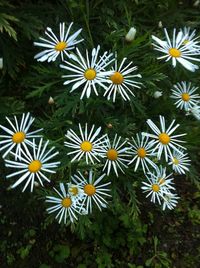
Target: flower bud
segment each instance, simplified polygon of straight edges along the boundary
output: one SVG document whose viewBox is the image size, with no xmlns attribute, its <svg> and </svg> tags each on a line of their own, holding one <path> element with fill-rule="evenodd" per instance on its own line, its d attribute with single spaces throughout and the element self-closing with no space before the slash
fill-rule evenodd
<svg viewBox="0 0 200 268">
<path fill-rule="evenodd" d="M 153 97 L 157 99 L 158 98 L 162 96 L 162 91 L 155 91 Z"/>
<path fill-rule="evenodd" d="M 136 33 L 136 29 L 133 27 L 132 26 L 127 34 L 126 33 L 125 40 L 128 42 L 132 42 L 134 40 Z"/>
<path fill-rule="evenodd" d="M 112 128 L 114 126 L 110 123 L 108 124 L 107 125 L 108 128 Z"/>
<path fill-rule="evenodd" d="M 193 5 L 194 7 L 198 7 L 200 3 L 200 0 L 196 0 Z"/>
<path fill-rule="evenodd" d="M 0 69 L 3 69 L 3 58 L 0 58 Z"/>
<path fill-rule="evenodd" d="M 159 21 L 158 26 L 159 28 L 163 28 L 163 26 L 162 21 Z"/>
<path fill-rule="evenodd" d="M 51 105 L 55 103 L 53 97 L 52 99 L 51 95 L 48 101 L 48 105 L 49 104 Z"/>
<path fill-rule="evenodd" d="M 35 187 L 39 187 L 41 185 L 36 181 L 34 181 L 34 185 Z"/>
</svg>

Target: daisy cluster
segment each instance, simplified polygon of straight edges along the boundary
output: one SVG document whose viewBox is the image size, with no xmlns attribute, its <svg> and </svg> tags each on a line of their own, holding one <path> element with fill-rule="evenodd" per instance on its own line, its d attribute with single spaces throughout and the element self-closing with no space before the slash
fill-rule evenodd
<svg viewBox="0 0 200 268">
<path fill-rule="evenodd" d="M 55 217 L 60 224 L 63 221 L 65 225 L 68 219 L 73 222 L 78 220 L 78 215 L 86 215 L 92 212 L 93 202 L 97 206 L 100 211 L 104 208 L 106 208 L 108 203 L 104 197 L 112 197 L 108 192 L 111 190 L 107 187 L 111 184 L 111 182 L 103 183 L 102 185 L 101 181 L 105 178 L 106 174 L 101 175 L 100 177 L 95 180 L 92 170 L 91 170 L 86 174 L 88 178 L 87 180 L 84 175 L 79 171 L 78 174 L 71 176 L 71 182 L 67 183 L 59 183 L 59 192 L 55 187 L 54 190 L 56 196 L 46 196 L 46 202 L 52 204 L 47 210 L 48 213 L 52 213 L 56 212 L 57 213 Z"/>
<path fill-rule="evenodd" d="M 185 27 L 182 29 L 176 30 L 175 28 L 173 31 L 173 36 L 171 41 L 168 32 L 166 28 L 164 28 L 165 40 L 162 40 L 157 37 L 152 35 L 154 49 L 164 54 L 163 56 L 158 57 L 158 59 L 165 59 L 165 61 L 171 61 L 173 67 L 177 67 L 177 63 L 181 65 L 188 70 L 194 72 L 199 69 L 199 66 L 193 63 L 200 61 L 200 45 L 199 36 L 196 36 L 196 30 L 191 31 L 190 27 Z M 182 110 L 186 111 L 186 115 L 192 114 L 197 120 L 200 120 L 200 95 L 196 93 L 198 87 L 193 86 L 191 82 L 183 81 L 173 84 L 171 97 L 174 101 L 175 106 Z"/>
<path fill-rule="evenodd" d="M 127 63 L 127 58 L 123 58 L 119 63 L 117 53 L 110 53 L 107 51 L 100 55 L 100 47 L 99 45 L 90 52 L 86 48 L 85 55 L 75 46 L 84 40 L 82 39 L 77 39 L 83 29 L 80 29 L 71 35 L 70 34 L 73 22 L 69 26 L 67 30 L 64 23 L 60 23 L 60 31 L 59 38 L 55 35 L 51 28 L 47 27 L 45 34 L 47 38 L 40 37 L 41 42 L 34 42 L 34 45 L 37 46 L 46 48 L 45 50 L 35 55 L 35 59 L 41 62 L 47 61 L 50 62 L 55 61 L 60 55 L 61 61 L 64 63 L 59 66 L 67 72 L 62 76 L 65 80 L 64 85 L 71 85 L 70 92 L 83 90 L 80 97 L 81 100 L 85 95 L 88 99 L 93 91 L 97 96 L 99 95 L 98 90 L 103 88 L 104 92 L 103 97 L 104 95 L 108 100 L 112 99 L 114 103 L 118 93 L 125 101 L 130 100 L 130 95 L 135 96 L 133 89 L 136 88 L 140 88 L 141 82 L 137 81 L 137 78 L 141 78 L 141 74 L 136 74 L 137 67 L 133 65 L 132 61 Z M 75 49 L 75 53 L 71 51 Z"/>
<path fill-rule="evenodd" d="M 167 208 L 171 210 L 176 206 L 179 198 L 176 192 L 173 174 L 184 174 L 189 170 L 190 160 L 186 151 L 185 141 L 181 138 L 187 134 L 176 133 L 179 126 L 174 120 L 167 125 L 165 118 L 159 115 L 160 125 L 156 125 L 150 118 L 146 122 L 152 132 L 136 133 L 135 137 L 123 138 L 116 133 L 113 138 L 103 133 L 101 127 L 91 126 L 78 124 L 76 129 L 70 128 L 65 135 L 66 139 L 63 145 L 69 149 L 67 153 L 71 158 L 71 162 L 78 162 L 83 161 L 87 166 L 94 166 L 97 170 L 101 169 L 101 175 L 96 177 L 91 167 L 82 174 L 78 169 L 76 174 L 70 176 L 69 182 L 59 182 L 59 188 L 54 187 L 51 195 L 46 195 L 46 203 L 51 204 L 47 209 L 47 213 L 56 213 L 55 217 L 59 223 L 76 222 L 80 215 L 87 215 L 92 212 L 93 206 L 97 207 L 100 211 L 108 206 L 107 198 L 111 198 L 110 191 L 111 181 L 107 181 L 106 177 L 113 175 L 117 177 L 129 167 L 133 166 L 134 172 L 141 170 L 146 178 L 142 183 L 141 188 L 151 202 L 160 204 L 163 210 Z M 116 53 L 105 51 L 100 54 L 100 46 L 94 47 L 91 52 L 86 49 L 84 53 L 76 46 L 85 40 L 80 37 L 82 29 L 72 32 L 73 22 L 67 28 L 65 23 L 59 23 L 59 37 L 48 26 L 45 32 L 45 37 L 40 37 L 38 42 L 34 42 L 35 46 L 44 48 L 44 50 L 35 55 L 35 59 L 40 62 L 53 62 L 57 60 L 63 62 L 59 65 L 66 73 L 61 76 L 65 79 L 64 84 L 71 87 L 69 92 L 81 91 L 80 99 L 89 98 L 93 92 L 97 96 L 103 91 L 103 96 L 115 102 L 119 94 L 125 102 L 135 95 L 133 89 L 142 87 L 137 78 L 141 78 L 141 75 L 136 73 L 137 67 L 125 57 L 120 62 Z M 0 129 L 4 132 L 0 137 L 0 147 L 6 167 L 13 168 L 14 172 L 8 175 L 7 178 L 18 177 L 11 188 L 24 184 L 22 191 L 26 190 L 29 185 L 32 193 L 35 184 L 44 186 L 44 182 L 50 182 L 50 174 L 55 173 L 60 161 L 54 162 L 51 160 L 59 154 L 53 146 L 48 150 L 49 140 L 45 141 L 40 133 L 43 129 L 29 131 L 35 119 L 28 113 L 23 115 L 19 121 L 15 115 L 12 119 L 6 118 L 11 128 L 0 125 Z M 164 54 L 157 59 L 171 60 L 173 68 L 180 64 L 188 70 L 194 72 L 200 67 L 192 62 L 199 62 L 200 46 L 195 30 L 191 32 L 190 27 L 178 30 L 174 29 L 172 41 L 166 29 L 164 31 L 166 41 L 152 35 L 154 49 Z M 195 92 L 199 89 L 188 82 L 182 81 L 173 86 L 171 98 L 175 101 L 175 106 L 189 114 L 193 114 L 199 121 L 200 115 L 199 95 Z M 131 36 L 135 36 L 136 31 L 133 27 L 125 39 L 130 43 Z M 162 93 L 157 92 L 157 97 L 161 97 Z M 172 169 L 169 175 L 167 169 Z"/>
<path fill-rule="evenodd" d="M 30 184 L 31 192 L 32 192 L 35 184 L 39 183 L 44 186 L 43 181 L 51 182 L 50 181 L 46 174 L 49 173 L 53 173 L 57 172 L 53 169 L 57 168 L 60 162 L 52 162 L 52 158 L 54 158 L 60 152 L 53 150 L 56 148 L 51 146 L 51 149 L 47 149 L 50 140 L 44 141 L 42 135 L 38 134 L 43 130 L 41 129 L 30 131 L 30 129 L 35 119 L 28 113 L 23 115 L 19 121 L 15 115 L 12 121 L 9 117 L 5 117 L 10 125 L 10 129 L 0 124 L 0 129 L 6 134 L 0 135 L 2 139 L 0 142 L 0 149 L 3 153 L 3 157 L 5 161 L 5 166 L 9 167 L 14 169 L 14 172 L 6 176 L 7 178 L 18 177 L 18 178 L 15 182 L 10 188 L 14 188 L 20 184 L 24 184 L 23 193 Z"/>
<path fill-rule="evenodd" d="M 166 167 L 163 167 L 162 163 L 171 167 L 173 172 L 177 174 L 185 174 L 185 172 L 189 171 L 190 160 L 186 152 L 186 148 L 182 145 L 186 142 L 181 138 L 186 135 L 185 133 L 181 134 L 175 134 L 180 124 L 176 124 L 174 119 L 167 128 L 166 123 L 164 116 L 159 116 L 160 122 L 160 128 L 150 119 L 147 120 L 147 123 L 153 133 L 149 133 L 143 132 L 142 136 L 150 139 L 149 144 L 149 156 L 155 156 L 158 163 L 159 164 L 155 166 L 151 165 L 153 167 L 153 171 L 148 168 L 146 175 L 148 182 L 144 181 L 142 182 L 143 184 L 142 189 L 147 193 L 146 197 L 151 196 L 151 202 L 156 203 L 161 204 L 164 211 L 167 206 L 168 209 L 172 209 L 176 206 L 178 197 L 175 191 L 175 187 L 173 185 L 172 187 L 174 178 L 172 177 L 173 173 L 166 175 Z M 143 147 L 139 149 L 141 150 L 144 160 L 148 153 L 147 150 Z"/>
<path fill-rule="evenodd" d="M 107 134 L 100 135 L 101 127 L 100 127 L 95 130 L 94 124 L 91 129 L 88 129 L 88 123 L 85 124 L 85 129 L 84 131 L 79 123 L 79 130 L 80 134 L 78 135 L 71 129 L 69 129 L 66 135 L 67 140 L 64 145 L 69 148 L 70 152 L 67 154 L 73 156 L 70 162 L 85 160 L 86 164 L 93 164 L 98 163 L 102 164 L 102 168 L 109 176 L 112 169 L 116 176 L 119 177 L 119 171 L 122 172 L 132 164 L 134 164 L 135 173 L 140 166 L 149 182 L 141 182 L 146 186 L 142 186 L 143 192 L 148 192 L 147 197 L 151 195 L 151 201 L 162 205 L 163 210 L 167 207 L 168 209 L 172 209 L 176 206 L 178 197 L 175 191 L 175 187 L 171 186 L 173 178 L 169 178 L 173 173 L 166 175 L 166 167 L 163 167 L 162 163 L 168 166 L 175 174 L 185 174 L 185 172 L 189 170 L 190 161 L 185 148 L 182 144 L 186 142 L 179 138 L 187 134 L 174 134 L 180 124 L 175 124 L 175 120 L 172 121 L 168 127 L 166 127 L 165 117 L 160 116 L 160 128 L 154 124 L 152 120 L 148 119 L 147 123 L 154 133 L 137 133 L 135 138 L 132 137 L 132 143 L 126 139 L 122 142 L 120 137 L 116 134 L 113 140 L 110 140 Z M 155 187 L 156 184 L 160 187 Z"/>
<path fill-rule="evenodd" d="M 86 162 L 86 164 L 92 163 L 90 164 L 100 163 L 104 165 L 102 171 L 109 175 L 112 169 L 115 173 L 118 178 L 118 170 L 124 173 L 124 169 L 128 167 L 129 160 L 131 152 L 130 153 L 129 147 L 126 140 L 122 141 L 122 137 L 116 134 L 113 140 L 110 139 L 107 134 L 100 135 L 101 127 L 95 128 L 95 124 L 89 130 L 87 122 L 85 125 L 84 131 L 79 123 L 79 130 L 80 134 L 78 136 L 73 129 L 69 129 L 65 135 L 68 141 L 65 142 L 65 146 L 69 148 L 71 152 L 68 152 L 68 155 L 73 155 L 71 162 L 75 161 L 75 160 L 79 161 L 83 158 Z"/>
<path fill-rule="evenodd" d="M 6 133 L 0 136 L 0 151 L 3 152 L 3 158 L 5 161 L 5 166 L 13 169 L 15 171 L 5 177 L 10 178 L 16 177 L 15 183 L 10 186 L 14 188 L 21 184 L 24 184 L 22 191 L 23 193 L 30 184 L 30 191 L 33 192 L 34 186 L 40 185 L 44 188 L 44 182 L 50 182 L 49 174 L 56 173 L 55 169 L 59 166 L 60 161 L 52 162 L 52 159 L 60 153 L 56 151 L 54 146 L 47 150 L 49 140 L 43 142 L 43 137 L 39 133 L 42 129 L 31 131 L 30 130 L 35 119 L 29 113 L 23 114 L 20 119 L 15 116 L 11 119 L 5 117 L 10 125 L 10 129 L 0 124 L 0 130 Z M 99 209 L 107 207 L 107 202 L 104 197 L 111 197 L 108 193 L 111 189 L 107 188 L 112 182 L 100 183 L 106 175 L 105 173 L 95 180 L 92 170 L 90 170 L 88 174 L 88 180 L 79 171 L 77 175 L 72 176 L 69 183 L 59 183 L 60 191 L 55 188 L 53 188 L 57 196 L 46 196 L 46 202 L 51 203 L 51 207 L 47 209 L 48 213 L 57 212 L 56 218 L 59 222 L 64 221 L 65 224 L 68 218 L 72 222 L 78 219 L 76 215 L 84 215 L 92 212 L 92 203 L 96 204 Z M 87 138 L 91 141 L 96 137 L 91 132 Z M 82 145 L 83 149 L 88 146 L 89 142 Z M 99 143 L 98 142 L 97 149 L 98 150 Z"/>
</svg>

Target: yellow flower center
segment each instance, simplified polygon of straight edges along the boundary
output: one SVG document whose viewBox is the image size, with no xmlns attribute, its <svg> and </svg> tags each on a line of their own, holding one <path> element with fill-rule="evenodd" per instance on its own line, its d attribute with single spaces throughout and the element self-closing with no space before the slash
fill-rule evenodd
<svg viewBox="0 0 200 268">
<path fill-rule="evenodd" d="M 55 47 L 55 50 L 59 51 L 63 51 L 67 46 L 67 43 L 63 41 L 59 42 L 58 42 Z"/>
<path fill-rule="evenodd" d="M 88 184 L 84 186 L 84 192 L 89 196 L 91 196 L 95 194 L 96 193 L 96 189 L 94 185 L 90 184 Z"/>
<path fill-rule="evenodd" d="M 122 84 L 124 79 L 123 75 L 119 72 L 115 72 L 114 74 L 110 76 L 110 78 L 114 85 L 115 84 Z"/>
<path fill-rule="evenodd" d="M 160 189 L 160 188 L 158 184 L 154 184 L 152 185 L 152 189 L 154 192 L 158 192 Z"/>
<path fill-rule="evenodd" d="M 92 149 L 92 143 L 88 141 L 83 141 L 80 146 L 82 150 L 82 151 L 87 152 L 91 151 Z"/>
<path fill-rule="evenodd" d="M 75 196 L 78 194 L 78 187 L 70 187 L 69 190 L 70 193 Z"/>
<path fill-rule="evenodd" d="M 138 148 L 137 151 L 137 153 L 140 158 L 145 158 L 146 154 L 146 150 L 145 149 L 141 147 L 142 148 Z"/>
<path fill-rule="evenodd" d="M 164 183 L 165 181 L 165 179 L 163 178 L 158 178 L 158 182 L 160 185 Z"/>
<path fill-rule="evenodd" d="M 34 160 L 29 164 L 28 168 L 30 172 L 34 173 L 38 172 L 41 168 L 42 167 L 42 163 L 38 160 Z"/>
<path fill-rule="evenodd" d="M 114 161 L 118 158 L 118 154 L 117 150 L 113 149 L 109 149 L 107 152 L 107 158 L 110 160 Z"/>
<path fill-rule="evenodd" d="M 180 57 L 181 55 L 181 51 L 175 48 L 170 48 L 169 51 L 169 53 L 171 56 L 177 58 L 175 57 Z"/>
<path fill-rule="evenodd" d="M 63 199 L 61 203 L 63 207 L 67 208 L 71 206 L 72 203 L 71 198 L 67 197 Z"/>
<path fill-rule="evenodd" d="M 94 69 L 90 68 L 91 69 L 87 69 L 84 74 L 84 75 L 87 80 L 91 80 L 95 79 L 96 75 L 96 71 Z"/>
<path fill-rule="evenodd" d="M 169 143 L 170 141 L 170 139 L 169 135 L 165 133 L 161 133 L 160 135 L 159 133 L 159 140 L 161 143 L 165 145 Z"/>
<path fill-rule="evenodd" d="M 14 143 L 22 143 L 26 137 L 25 133 L 23 132 L 16 132 L 14 135 L 13 133 L 12 140 Z"/>
<path fill-rule="evenodd" d="M 182 96 L 182 100 L 186 102 L 188 102 L 190 99 L 190 95 L 187 93 L 183 93 Z"/>
<path fill-rule="evenodd" d="M 178 165 L 179 164 L 179 160 L 177 158 L 173 158 L 173 164 Z"/>
</svg>

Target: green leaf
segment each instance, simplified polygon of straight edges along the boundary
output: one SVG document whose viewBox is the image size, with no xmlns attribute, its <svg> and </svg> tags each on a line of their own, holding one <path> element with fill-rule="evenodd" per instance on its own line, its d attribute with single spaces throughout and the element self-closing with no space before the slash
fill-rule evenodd
<svg viewBox="0 0 200 268">
<path fill-rule="evenodd" d="M 9 21 L 14 22 L 18 22 L 18 19 L 15 17 L 4 13 L 0 13 L 0 32 L 3 33 L 3 31 L 7 32 L 11 38 L 12 37 L 16 42 L 17 40 L 17 34 L 13 27 L 10 25 Z"/>
</svg>

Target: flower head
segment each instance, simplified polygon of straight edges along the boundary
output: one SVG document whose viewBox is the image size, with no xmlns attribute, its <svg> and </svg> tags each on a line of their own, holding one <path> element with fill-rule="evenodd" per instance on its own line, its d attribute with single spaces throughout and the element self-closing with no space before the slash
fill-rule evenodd
<svg viewBox="0 0 200 268">
<path fill-rule="evenodd" d="M 105 178 L 106 174 L 101 175 L 100 177 L 95 180 L 93 176 L 93 174 L 92 170 L 90 170 L 88 175 L 88 179 L 85 178 L 81 173 L 82 172 L 78 172 L 78 175 L 76 175 L 72 176 L 72 181 L 77 184 L 78 184 L 81 189 L 83 190 L 85 195 L 81 208 L 85 205 L 86 205 L 86 211 L 91 213 L 92 211 L 93 201 L 99 209 L 101 212 L 102 208 L 106 208 L 108 202 L 103 198 L 106 197 L 111 197 L 111 195 L 107 193 L 108 191 L 109 193 L 110 189 L 106 187 L 112 183 L 108 182 L 103 184 L 98 184 Z"/>
<path fill-rule="evenodd" d="M 125 158 L 130 157 L 129 147 L 123 145 L 127 144 L 126 143 L 126 141 L 123 141 L 121 144 L 121 137 L 117 137 L 119 136 L 116 134 L 113 141 L 111 142 L 109 138 L 107 136 L 105 148 L 104 146 L 103 151 L 104 152 L 103 156 L 106 160 L 105 165 L 104 163 L 103 171 L 107 169 L 107 175 L 109 175 L 112 168 L 113 169 L 117 177 L 118 175 L 118 168 L 121 172 L 125 173 L 124 172 L 123 168 L 127 168 L 128 167 L 126 163 L 127 163 L 131 160 Z"/>
<path fill-rule="evenodd" d="M 14 150 L 15 150 L 15 152 L 16 160 L 21 157 L 21 150 L 27 145 L 33 147 L 33 142 L 31 141 L 34 137 L 35 138 L 41 137 L 41 135 L 36 134 L 42 130 L 42 129 L 35 130 L 30 132 L 29 130 L 35 119 L 36 118 L 30 117 L 30 113 L 24 114 L 23 112 L 21 120 L 18 121 L 16 116 L 14 116 L 14 122 L 12 122 L 7 116 L 6 118 L 11 127 L 10 129 L 2 125 L 0 125 L 0 129 L 1 129 L 6 132 L 6 135 L 0 135 L 0 139 L 1 138 L 4 140 L 0 141 L 1 148 L 0 146 L 0 151 L 2 151 L 6 149 L 5 153 L 3 154 L 3 158 L 5 158 L 8 154 L 10 152 Z"/>
<path fill-rule="evenodd" d="M 64 55 L 69 56 L 69 55 L 68 51 L 72 50 L 77 44 L 83 41 L 83 39 L 79 40 L 76 40 L 77 36 L 79 35 L 82 30 L 83 29 L 80 29 L 73 34 L 69 35 L 73 22 L 71 22 L 67 30 L 65 30 L 65 24 L 64 22 L 59 24 L 60 30 L 60 34 L 59 38 L 56 36 L 50 27 L 47 27 L 45 33 L 48 38 L 49 39 L 46 39 L 42 37 L 38 38 L 43 42 L 34 42 L 34 45 L 37 46 L 46 48 L 45 50 L 37 54 L 36 54 L 34 58 L 41 62 L 43 62 L 47 60 L 48 62 L 55 61 L 60 54 L 62 61 L 64 60 Z"/>
<path fill-rule="evenodd" d="M 151 176 L 160 187 L 161 185 L 164 190 L 165 188 L 165 192 L 170 192 L 171 190 L 175 190 L 174 185 L 173 187 L 174 183 L 173 180 L 175 179 L 172 177 L 172 173 L 171 173 L 167 175 L 166 172 L 166 167 L 164 167 L 161 165 L 158 167 L 157 165 L 156 168 L 152 171 L 154 172 L 148 172 L 147 174 Z"/>
<path fill-rule="evenodd" d="M 162 209 L 165 210 L 167 208 L 171 210 L 175 208 L 178 202 L 177 200 L 181 198 L 176 195 L 178 194 L 172 193 L 171 192 L 163 195 L 164 199 L 163 197 Z"/>
<path fill-rule="evenodd" d="M 124 65 L 126 58 L 123 59 L 119 66 L 118 67 L 117 60 L 117 56 L 116 54 L 115 65 L 111 70 L 112 72 L 108 79 L 112 82 L 111 83 L 106 89 L 104 95 L 105 97 L 107 94 L 107 98 L 109 101 L 111 97 L 113 98 L 113 102 L 115 102 L 116 96 L 118 94 L 122 95 L 121 96 L 125 101 L 130 100 L 129 94 L 133 96 L 135 96 L 132 90 L 132 88 L 140 88 L 140 82 L 135 81 L 135 78 L 141 78 L 141 74 L 133 74 L 133 72 L 138 69 L 137 68 L 136 66 L 131 66 L 133 62 L 131 62 L 125 66 Z"/>
<path fill-rule="evenodd" d="M 199 36 L 196 36 L 196 30 L 191 31 L 191 28 L 189 27 L 185 27 L 182 29 L 179 30 L 183 33 L 184 39 L 183 44 L 181 45 L 188 47 L 189 51 L 192 48 L 196 49 L 198 51 L 200 48 L 199 41 L 196 40 L 199 39 Z"/>
<path fill-rule="evenodd" d="M 172 121 L 168 128 L 166 128 L 165 122 L 165 118 L 162 116 L 160 116 L 160 121 L 161 129 L 160 129 L 154 124 L 152 120 L 148 119 L 147 123 L 152 130 L 155 134 L 145 133 L 143 131 L 142 135 L 155 139 L 154 142 L 155 148 L 154 146 L 153 152 L 157 150 L 157 155 L 158 159 L 160 159 L 163 152 L 164 152 L 166 161 L 168 161 L 168 153 L 171 157 L 171 154 L 172 156 L 171 149 L 178 151 L 179 151 L 180 148 L 185 149 L 187 149 L 186 148 L 179 144 L 185 142 L 181 140 L 178 138 L 187 134 L 182 134 L 172 135 L 172 134 L 179 126 L 179 124 L 178 124 L 174 126 L 175 120 Z"/>
<path fill-rule="evenodd" d="M 170 155 L 170 160 L 169 165 L 172 165 L 173 170 L 177 173 L 180 174 L 185 174 L 186 171 L 189 171 L 188 166 L 190 166 L 190 161 L 187 153 L 184 153 L 184 151 L 180 149 L 179 151 L 173 151 L 173 153 L 171 157 Z"/>
<path fill-rule="evenodd" d="M 173 86 L 171 98 L 175 100 L 175 104 L 177 108 L 183 109 L 186 111 L 187 111 L 197 104 L 200 98 L 200 95 L 198 94 L 194 94 L 198 88 L 198 87 L 191 86 L 191 82 L 187 83 L 182 81 L 181 83 L 178 83 Z"/>
<path fill-rule="evenodd" d="M 154 44 L 153 42 L 154 49 L 165 54 L 166 55 L 158 57 L 158 59 L 165 59 L 165 61 L 173 60 L 172 61 L 172 67 L 176 67 L 177 62 L 178 62 L 182 65 L 188 70 L 192 71 L 193 73 L 196 69 L 200 69 L 197 65 L 192 63 L 192 61 L 200 61 L 200 59 L 196 57 L 200 55 L 200 53 L 194 46 L 190 45 L 184 45 L 184 41 L 186 40 L 187 36 L 188 35 L 184 35 L 182 31 L 179 31 L 177 35 L 176 34 L 176 29 L 173 30 L 173 35 L 172 42 L 165 27 L 164 29 L 166 40 L 167 41 L 162 41 L 162 40 L 153 35 L 152 34 L 152 38 L 155 42 Z"/>
<path fill-rule="evenodd" d="M 68 193 L 72 198 L 76 198 L 78 200 L 82 200 L 84 197 L 84 193 L 83 188 L 82 190 L 79 184 L 74 184 L 70 182 L 71 183 L 67 183 L 68 189 Z"/>
<path fill-rule="evenodd" d="M 185 114 L 187 115 L 191 114 L 192 115 L 198 120 L 200 120 L 200 102 L 197 103 L 197 104 L 193 106 L 189 109 L 188 108 L 188 112 Z"/>
<path fill-rule="evenodd" d="M 74 197 L 67 193 L 66 187 L 64 183 L 60 183 L 59 185 L 60 189 L 60 193 L 56 188 L 53 188 L 57 195 L 57 197 L 53 196 L 46 196 L 46 202 L 48 203 L 52 203 L 53 205 L 47 209 L 48 214 L 49 213 L 53 213 L 57 211 L 57 214 L 55 218 L 59 220 L 58 221 L 60 224 L 63 220 L 64 224 L 66 224 L 68 217 L 71 222 L 73 222 L 77 219 L 78 221 L 77 214 L 84 214 L 85 211 L 83 207 L 82 209 L 80 204 L 77 199 L 73 198 Z"/>
<path fill-rule="evenodd" d="M 164 181 L 164 183 L 159 183 L 159 181 L 154 176 L 150 175 L 151 176 L 147 176 L 147 181 L 149 182 L 144 181 L 142 182 L 143 186 L 141 188 L 145 194 L 146 193 L 147 193 L 146 197 L 147 199 L 150 195 L 151 197 L 151 202 L 155 203 L 158 202 L 161 206 L 161 200 L 163 200 L 163 196 L 164 194 L 168 194 L 168 191 L 166 187 L 164 186 L 166 185 Z"/>
<path fill-rule="evenodd" d="M 94 131 L 95 126 L 94 124 L 89 132 L 88 130 L 88 126 L 86 122 L 84 133 L 81 126 L 79 123 L 80 138 L 71 128 L 68 132 L 67 131 L 66 138 L 71 141 L 69 142 L 64 142 L 65 146 L 70 148 L 71 149 L 75 149 L 67 154 L 69 155 L 74 154 L 75 154 L 74 158 L 70 161 L 72 162 L 77 159 L 78 161 L 83 157 L 85 157 L 87 165 L 91 161 L 94 165 L 94 159 L 99 162 L 99 157 L 104 157 L 102 156 L 103 152 L 103 148 L 105 141 L 106 134 L 98 138 L 96 137 L 100 134 L 101 128 L 102 127 L 100 127 Z"/>
<path fill-rule="evenodd" d="M 166 168 L 161 166 L 156 168 L 153 172 L 148 172 L 148 174 L 147 178 L 148 182 L 143 181 L 142 184 L 145 185 L 140 188 L 142 188 L 144 193 L 149 193 L 145 196 L 147 197 L 151 196 L 151 202 L 155 203 L 158 202 L 160 206 L 161 204 L 164 211 L 166 207 L 170 209 L 172 209 L 176 206 L 178 198 L 176 194 L 171 191 L 175 191 L 173 180 L 175 179 L 171 178 L 170 178 L 172 174 L 166 175 Z"/>
<path fill-rule="evenodd" d="M 20 175 L 20 178 L 10 187 L 14 188 L 20 184 L 26 181 L 25 185 L 22 191 L 23 193 L 29 184 L 31 185 L 31 192 L 33 191 L 34 183 L 35 180 L 37 179 L 43 187 L 43 181 L 47 181 L 50 182 L 50 181 L 46 176 L 44 173 L 56 173 L 56 171 L 52 169 L 57 167 L 60 163 L 60 162 L 49 162 L 52 158 L 56 156 L 59 152 L 54 152 L 53 154 L 54 147 L 47 151 L 47 146 L 49 142 L 47 140 L 43 146 L 43 139 L 41 138 L 38 145 L 37 146 L 34 139 L 33 142 L 33 152 L 30 152 L 28 148 L 26 147 L 25 146 L 23 150 L 21 150 L 22 156 L 21 154 L 20 162 L 18 161 L 6 160 L 5 159 L 6 167 L 10 167 L 19 170 L 5 177 L 9 178 Z M 11 152 L 11 156 L 12 155 L 16 156 L 17 155 Z"/>
<path fill-rule="evenodd" d="M 133 142 L 133 143 L 128 142 L 128 143 L 131 147 L 130 151 L 133 158 L 129 163 L 129 165 L 136 161 L 134 170 L 135 172 L 140 164 L 141 164 L 144 173 L 147 171 L 149 171 L 149 166 L 156 168 L 156 166 L 154 162 L 150 159 L 151 156 L 155 156 L 155 153 L 152 153 L 153 149 L 154 142 L 152 139 L 150 142 L 148 137 L 141 136 L 141 138 L 138 133 L 136 136 L 136 139 L 132 138 Z"/>
<path fill-rule="evenodd" d="M 106 79 L 106 75 L 110 75 L 112 72 L 106 70 L 105 68 L 113 61 L 112 54 L 108 54 L 108 52 L 104 52 L 103 56 L 99 56 L 100 46 L 97 46 L 97 48 L 93 48 L 91 60 L 89 60 L 88 50 L 86 50 L 86 58 L 85 60 L 78 48 L 76 47 L 77 55 L 70 55 L 70 59 L 74 62 L 65 61 L 65 65 L 61 63 L 60 67 L 66 70 L 71 72 L 72 74 L 63 75 L 62 77 L 68 79 L 64 83 L 64 85 L 73 84 L 72 89 L 69 91 L 72 92 L 77 89 L 82 89 L 82 93 L 80 99 L 84 97 L 85 94 L 88 99 L 90 96 L 93 89 L 95 93 L 98 97 L 97 85 L 105 89 L 108 87 L 103 84 L 111 82 Z"/>
</svg>

